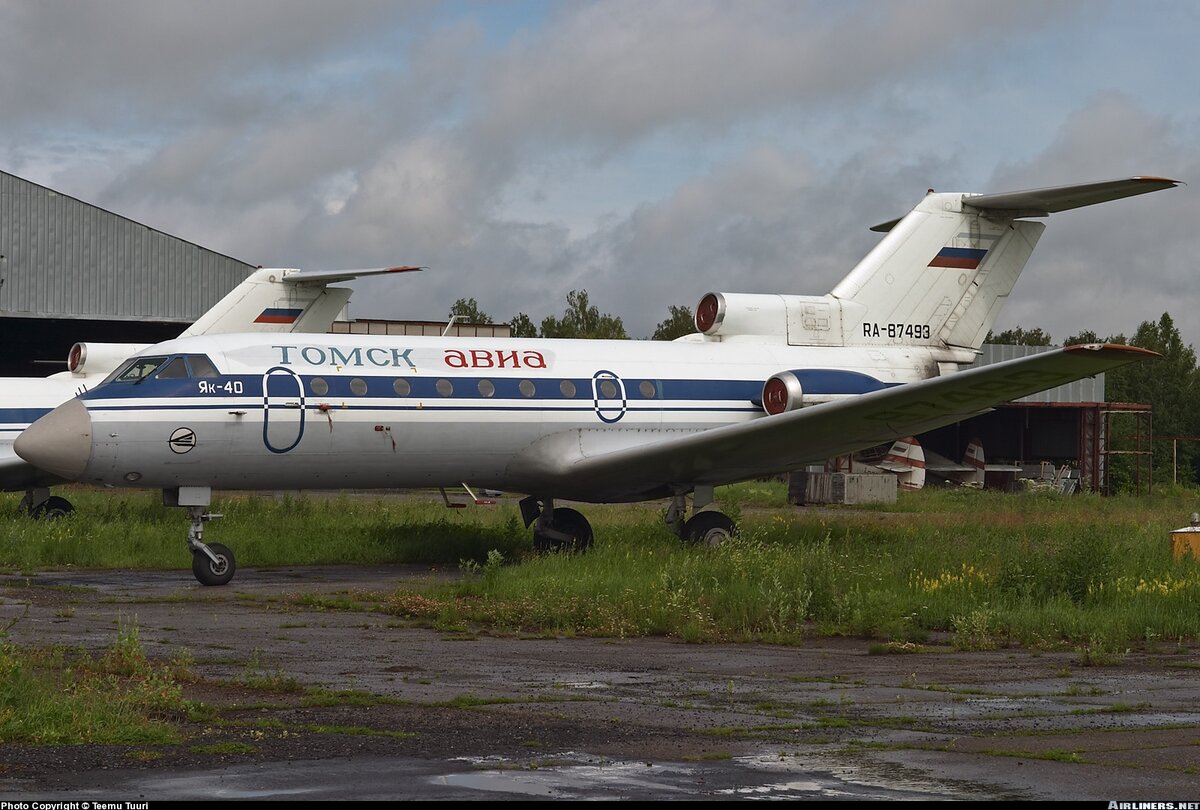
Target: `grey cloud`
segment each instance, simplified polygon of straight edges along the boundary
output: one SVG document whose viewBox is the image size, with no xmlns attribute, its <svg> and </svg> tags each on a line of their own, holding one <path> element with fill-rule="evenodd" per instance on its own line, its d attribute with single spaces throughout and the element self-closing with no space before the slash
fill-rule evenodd
<svg viewBox="0 0 1200 810">
<path fill-rule="evenodd" d="M 783 2 L 742 3 L 734 7 L 718 0 L 650 3 L 628 1 L 566 5 L 554 22 L 501 54 L 485 86 L 486 108 L 480 117 L 479 136 L 492 142 L 559 141 L 609 144 L 637 138 L 664 127 L 693 126 L 722 128 L 770 107 L 846 99 L 847 95 L 873 90 L 923 70 L 944 69 L 955 57 L 971 48 L 977 58 L 997 47 L 1009 35 L 1046 25 L 1074 9 L 1074 4 L 965 4 L 932 0 L 926 2 L 843 4 Z"/>
<path fill-rule="evenodd" d="M 367 39 L 375 32 L 393 30 L 398 22 L 423 19 L 428 3 L 369 0 L 335 4 L 314 0 L 216 0 L 200 3 L 183 0 L 126 0 L 116 3 L 51 0 L 37 3 L 8 2 L 0 6 L 0 98 L 9 124 L 39 124 L 68 117 L 102 127 L 121 126 L 132 120 L 159 125 L 194 120 L 214 111 L 246 118 L 270 106 L 279 86 L 311 79 L 315 60 L 333 55 L 348 43 Z"/>
<path fill-rule="evenodd" d="M 1040 326 L 1060 340 L 1087 328 L 1100 333 L 1133 333 L 1142 320 L 1155 320 L 1164 312 L 1171 312 L 1186 341 L 1200 346 L 1200 320 L 1192 313 L 1196 304 L 1196 222 L 1200 220 L 1200 199 L 1195 192 L 1200 181 L 1200 152 L 1192 137 L 1200 119 L 1152 116 L 1133 99 L 1113 93 L 1098 95 L 1066 118 L 1053 144 L 1029 163 L 1003 165 L 997 172 L 996 186 L 1003 190 L 1099 180 L 1143 174 L 1162 175 L 1189 182 L 1189 186 L 1054 215 L 1001 320 L 1002 326 Z"/>
</svg>

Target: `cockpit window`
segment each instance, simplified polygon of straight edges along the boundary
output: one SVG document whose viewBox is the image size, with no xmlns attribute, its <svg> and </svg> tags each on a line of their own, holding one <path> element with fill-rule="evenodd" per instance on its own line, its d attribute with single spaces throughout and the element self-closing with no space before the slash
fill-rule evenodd
<svg viewBox="0 0 1200 810">
<path fill-rule="evenodd" d="M 135 358 L 116 374 L 112 381 L 119 383 L 139 383 L 147 378 L 168 359 L 164 356 Z"/>
<path fill-rule="evenodd" d="M 210 359 L 204 355 L 189 355 L 188 360 L 190 365 L 192 377 L 200 378 L 213 377 L 217 377 L 221 375 Z"/>
<path fill-rule="evenodd" d="M 165 364 L 157 373 L 157 379 L 187 379 L 189 375 L 186 362 L 183 357 L 175 357 Z"/>
</svg>

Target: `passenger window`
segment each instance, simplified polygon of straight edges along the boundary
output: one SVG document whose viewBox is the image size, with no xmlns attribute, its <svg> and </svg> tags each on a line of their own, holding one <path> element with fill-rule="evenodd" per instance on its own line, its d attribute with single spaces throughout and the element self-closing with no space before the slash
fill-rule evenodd
<svg viewBox="0 0 1200 810">
<path fill-rule="evenodd" d="M 319 377 L 315 377 L 310 380 L 309 385 L 311 393 L 317 396 L 323 396 L 327 394 L 329 390 L 328 382 Z"/>
<path fill-rule="evenodd" d="M 439 394 L 444 397 L 450 397 L 453 393 L 453 385 L 450 380 L 443 378 L 436 381 L 436 389 Z"/>
<path fill-rule="evenodd" d="M 367 383 L 362 378 L 353 378 L 350 382 L 350 389 L 353 394 L 357 396 L 364 396 L 367 392 Z"/>
<path fill-rule="evenodd" d="M 484 379 L 479 381 L 478 386 L 478 390 L 481 396 L 486 397 L 492 397 L 495 392 L 495 385 L 489 380 Z"/>
<path fill-rule="evenodd" d="M 650 381 L 642 381 L 639 386 L 639 390 L 642 396 L 647 399 L 655 399 L 656 391 L 655 385 Z"/>
<path fill-rule="evenodd" d="M 183 357 L 175 357 L 165 364 L 157 374 L 157 379 L 187 379 L 189 375 L 188 371 L 187 364 Z"/>
<path fill-rule="evenodd" d="M 573 398 L 576 394 L 576 386 L 571 380 L 563 380 L 560 384 L 560 391 L 563 397 L 568 398 Z"/>
<path fill-rule="evenodd" d="M 520 381 L 518 387 L 521 394 L 526 397 L 533 397 L 537 391 L 535 385 L 531 380 L 525 379 Z"/>
<path fill-rule="evenodd" d="M 411 391 L 411 385 L 405 378 L 397 378 L 393 384 L 394 391 L 400 396 L 406 397 L 410 395 Z"/>
</svg>

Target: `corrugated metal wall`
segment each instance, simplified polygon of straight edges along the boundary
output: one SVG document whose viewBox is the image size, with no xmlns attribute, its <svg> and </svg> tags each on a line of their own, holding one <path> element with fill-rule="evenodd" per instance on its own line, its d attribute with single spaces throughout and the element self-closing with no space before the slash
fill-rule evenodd
<svg viewBox="0 0 1200 810">
<path fill-rule="evenodd" d="M 150 320 L 192 322 L 246 277 L 252 266 L 4 172 L 0 171 L 0 294 L 0 316 Z"/>
<path fill-rule="evenodd" d="M 1048 403 L 1090 403 L 1105 402 L 1104 374 L 1100 374 L 1093 378 L 1086 378 L 1023 398 L 1015 402 Z M 1017 345 L 983 344 L 982 353 L 971 367 L 975 367 L 1033 355 L 1050 350 L 1056 347 L 1044 347 Z"/>
</svg>

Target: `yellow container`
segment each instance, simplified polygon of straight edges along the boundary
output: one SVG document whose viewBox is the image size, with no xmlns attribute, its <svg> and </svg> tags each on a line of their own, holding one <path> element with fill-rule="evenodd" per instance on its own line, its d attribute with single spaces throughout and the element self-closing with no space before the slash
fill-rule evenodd
<svg viewBox="0 0 1200 810">
<path fill-rule="evenodd" d="M 1189 553 L 1194 559 L 1200 559 L 1200 527 L 1187 527 L 1172 532 L 1172 546 L 1174 559 L 1179 560 Z"/>
</svg>

